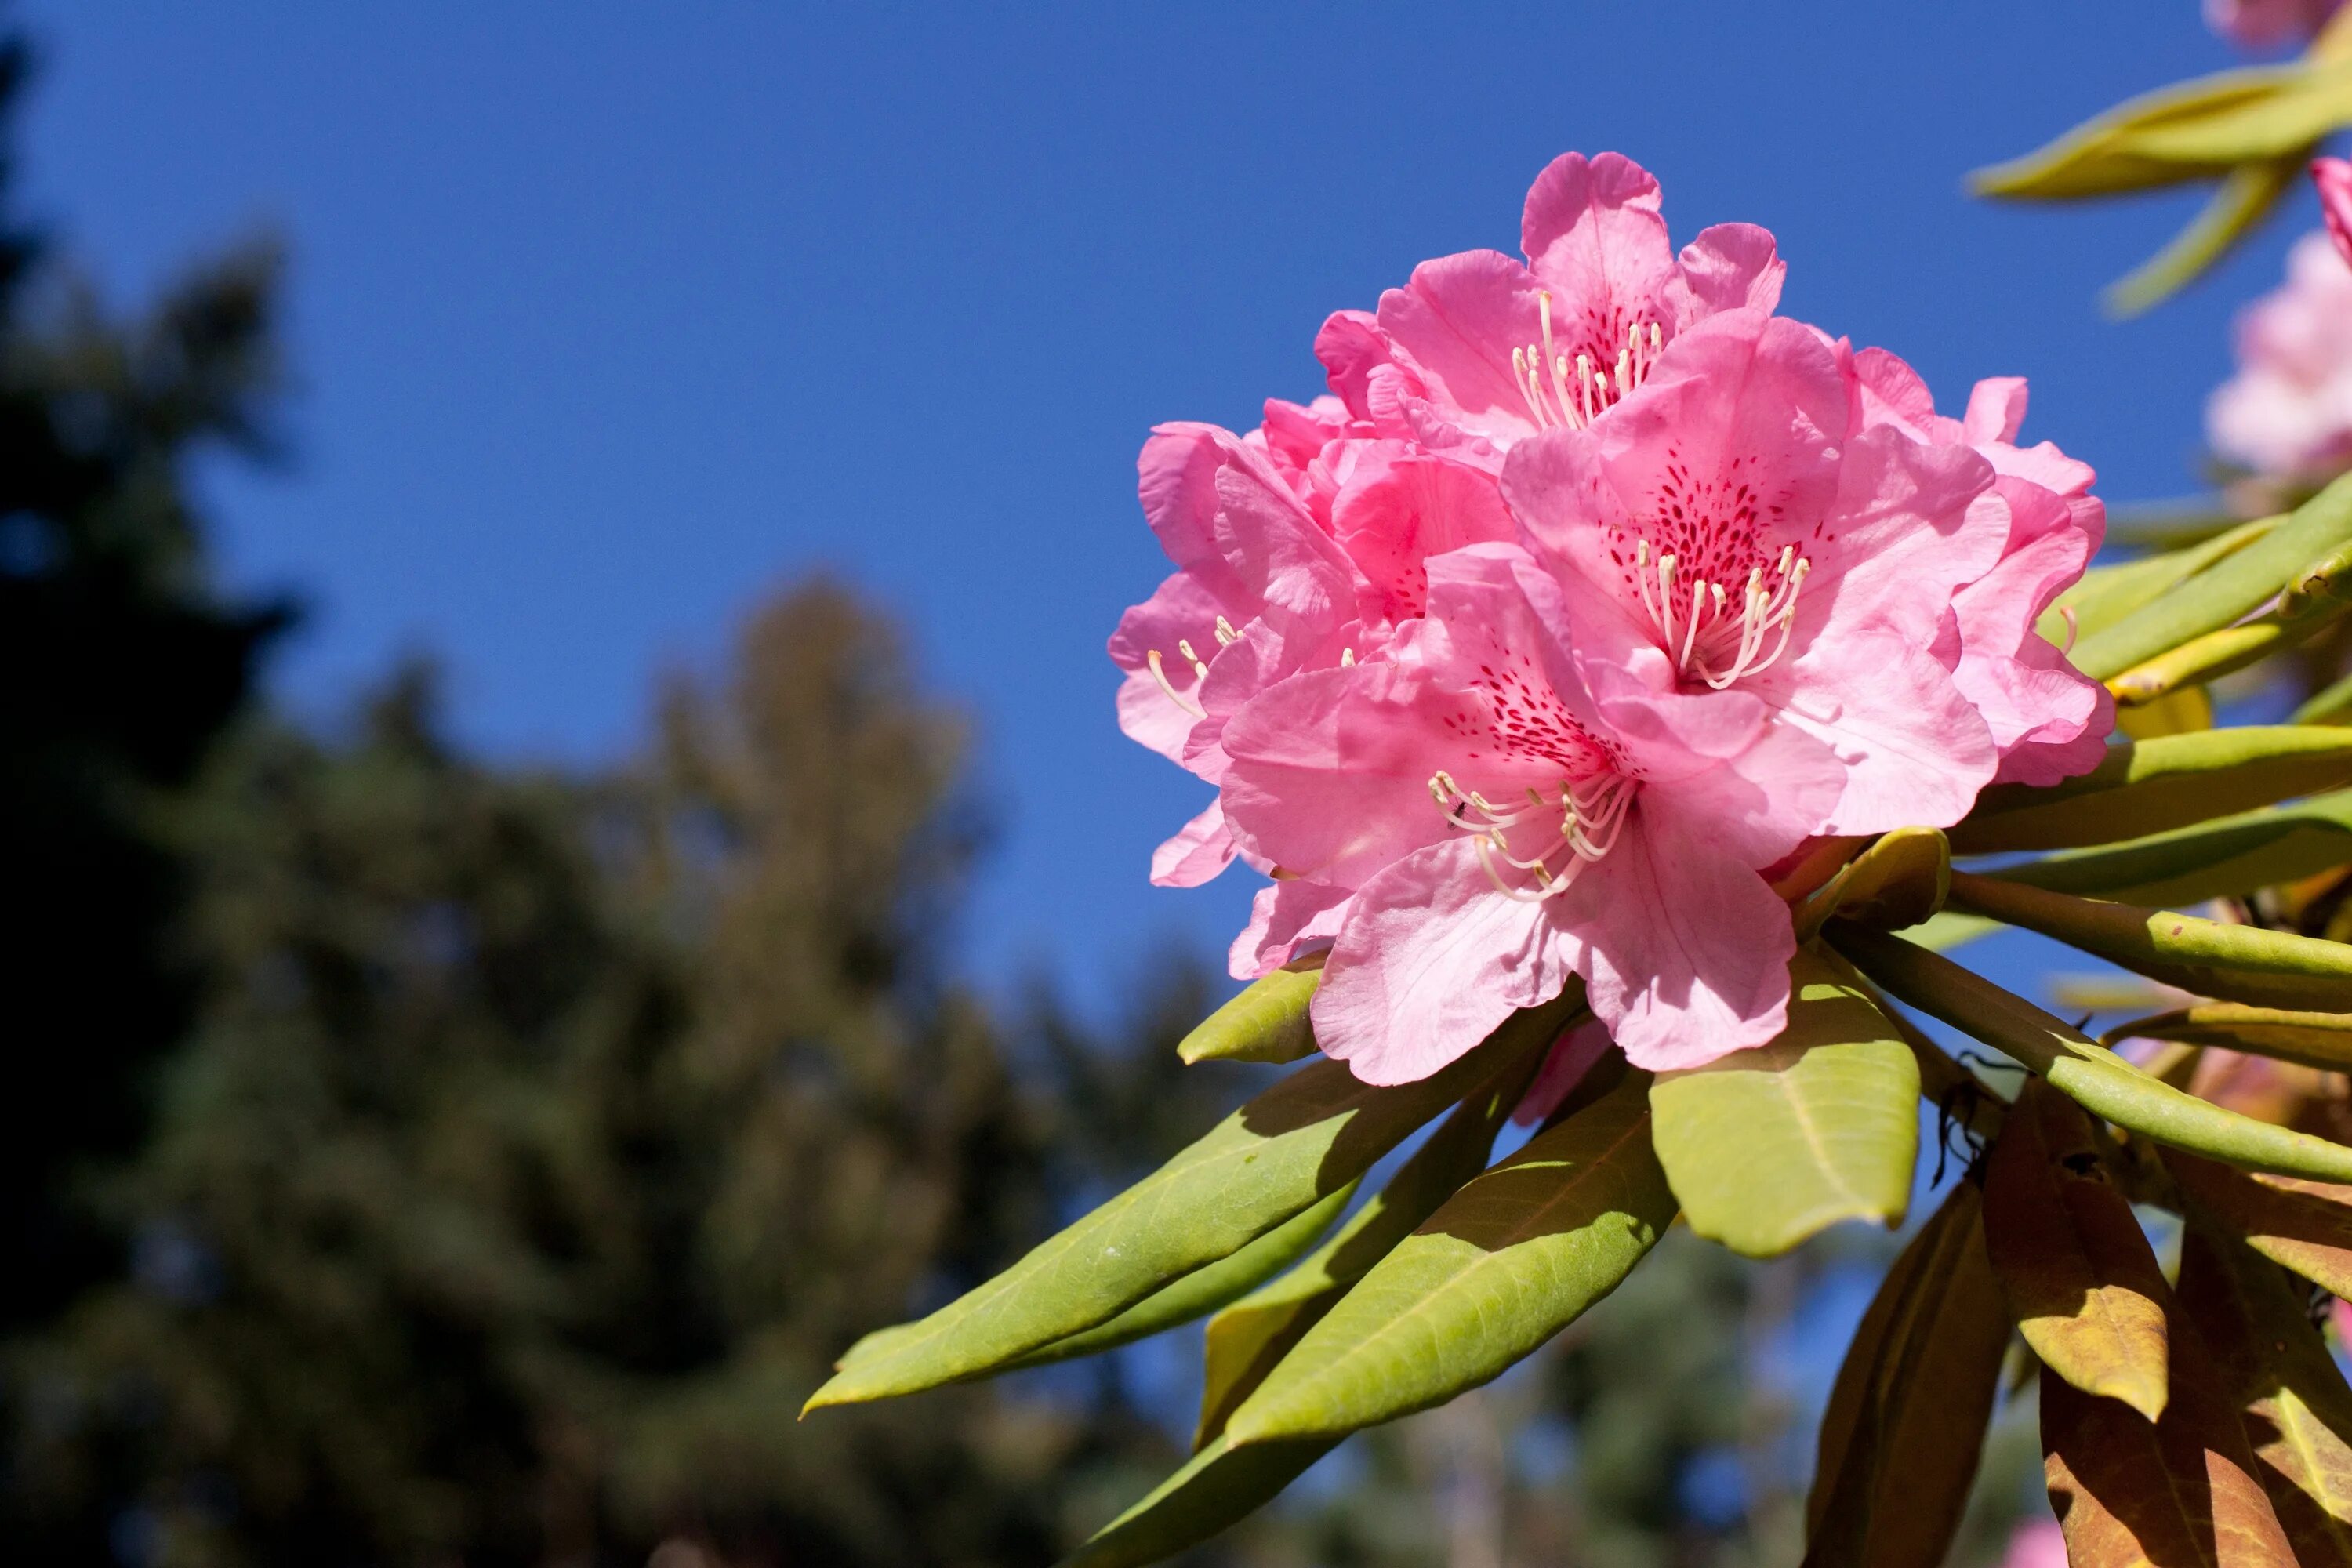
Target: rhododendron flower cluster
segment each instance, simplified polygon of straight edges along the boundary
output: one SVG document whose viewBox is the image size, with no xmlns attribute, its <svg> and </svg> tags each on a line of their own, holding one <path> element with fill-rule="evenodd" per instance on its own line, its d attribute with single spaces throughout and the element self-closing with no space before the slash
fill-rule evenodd
<svg viewBox="0 0 2352 1568">
<path fill-rule="evenodd" d="M 2352 466 L 2352 268 L 2326 234 L 2315 232 L 2300 238 L 2290 251 L 2285 284 L 2242 310 L 2235 330 L 2239 371 L 2213 393 L 2207 408 L 2208 437 L 2218 454 L 2287 487 L 2320 482 Z"/>
<path fill-rule="evenodd" d="M 1564 155 L 1537 178 L 1522 217 L 1523 259 L 1478 250 L 1426 261 L 1372 310 L 1333 314 L 1316 341 L 1332 395 L 1306 406 L 1274 402 L 1257 432 L 1171 425 L 1154 433 L 1141 461 L 1144 511 L 1178 570 L 1112 638 L 1125 729 L 1218 787 L 1217 801 L 1160 850 L 1156 879 L 1196 883 L 1240 858 L 1273 876 L 1232 956 L 1244 978 L 1318 950 L 1327 955 L 1312 1016 L 1318 1044 L 1371 1083 L 1416 1080 L 1460 1056 L 1504 1019 L 1581 981 L 1594 1015 L 1635 1065 L 1682 1068 L 1770 1040 L 1785 1025 L 1794 932 L 1768 876 L 1814 840 L 1956 823 L 1996 778 L 2050 784 L 2095 764 L 2113 718 L 2108 698 L 2034 627 L 2097 548 L 2105 519 L 2087 468 L 2048 446 L 2019 447 L 2023 383 L 1982 383 L 1961 418 L 1944 417 L 1909 366 L 1776 313 L 1785 268 L 1766 230 L 1723 224 L 1672 249 L 1654 179 L 1622 156 Z"/>
</svg>

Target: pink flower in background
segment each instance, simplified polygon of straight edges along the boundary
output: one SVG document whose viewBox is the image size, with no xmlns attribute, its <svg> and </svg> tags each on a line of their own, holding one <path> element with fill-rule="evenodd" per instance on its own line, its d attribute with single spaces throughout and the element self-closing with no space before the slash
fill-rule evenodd
<svg viewBox="0 0 2352 1568">
<path fill-rule="evenodd" d="M 2348 267 L 2352 265 L 2352 162 L 2338 158 L 2315 159 L 2312 167 L 2313 179 L 2319 194 L 2327 231 Z"/>
<path fill-rule="evenodd" d="M 2014 1531 L 2000 1568 L 2068 1568 L 2068 1557 L 2062 1529 L 2053 1520 L 2040 1520 L 2021 1525 Z"/>
<path fill-rule="evenodd" d="M 1139 491 L 1147 517 L 1178 569 L 1145 604 L 1130 608 L 1110 643 L 1112 660 L 1128 672 L 1118 700 L 1121 726 L 1134 738 L 1214 784 L 1225 767 L 1220 739 L 1226 720 L 1260 689 L 1296 672 L 1377 658 L 1398 624 L 1421 613 L 1423 558 L 1469 543 L 1510 537 L 1513 527 L 1491 476 L 1451 460 L 1352 434 L 1330 399 L 1309 407 L 1269 402 L 1265 426 L 1245 437 L 1206 425 L 1170 425 L 1157 430 L 1139 458 Z M 1164 885 L 1193 886 L 1220 873 L 1234 857 L 1220 805 L 1214 802 L 1154 854 L 1152 879 Z"/>
<path fill-rule="evenodd" d="M 2080 577 L 2105 537 L 2105 504 L 2088 493 L 2095 471 L 2046 442 L 2023 449 L 2014 444 L 2026 411 L 2027 388 L 2021 378 L 1995 378 L 1977 384 L 1962 420 L 1938 416 L 1926 384 L 1906 363 L 1884 350 L 1866 348 L 1850 358 L 1857 393 L 1857 429 L 1888 425 L 1925 443 L 1968 447 L 1988 460 L 1997 475 L 1993 491 L 2009 521 L 2000 557 L 1984 574 L 1957 591 L 1938 650 L 1962 691 L 1985 719 L 2001 759 L 1996 780 L 2047 785 L 2097 766 L 2115 721 L 2113 698 L 2103 685 L 2078 672 L 2036 625 L 2056 598 Z"/>
<path fill-rule="evenodd" d="M 1388 663 L 1307 674 L 1265 689 L 1226 727 L 1225 811 L 1241 845 L 1285 871 L 1258 922 L 1297 941 L 1333 938 L 1312 1016 L 1318 1045 L 1371 1083 L 1416 1080 L 1467 1051 L 1516 1008 L 1543 1003 L 1581 973 L 1595 1012 L 1637 1066 L 1685 1068 L 1773 1037 L 1784 1024 L 1793 938 L 1787 909 L 1756 873 L 1799 844 L 1835 805 L 1845 773 L 1827 747 L 1744 691 L 1687 695 L 1580 655 L 1570 638 L 1570 609 L 1556 579 L 1517 545 L 1486 544 L 1430 561 L 1425 616 L 1398 637 Z"/>
<path fill-rule="evenodd" d="M 1956 595 L 1999 563 L 2010 528 L 1992 465 L 1963 443 L 1923 443 L 1892 428 L 1849 429 L 1853 397 L 1835 345 L 1797 322 L 1747 310 L 1714 317 L 1669 345 L 1646 383 L 1601 424 L 1527 442 L 1512 450 L 1503 489 L 1534 547 L 1558 575 L 1583 660 L 1617 667 L 1652 691 L 1685 694 L 1671 711 L 1708 725 L 1710 702 L 1736 699 L 1834 753 L 1844 777 L 1839 800 L 1809 830 L 1832 835 L 1870 834 L 1906 825 L 1946 826 L 1964 816 L 2000 763 L 1993 731 L 1937 648 Z"/>
<path fill-rule="evenodd" d="M 2204 16 L 2210 27 L 2244 48 L 2262 49 L 2305 43 L 2314 37 L 2339 7 L 2343 0 L 2204 0 Z"/>
<path fill-rule="evenodd" d="M 2290 254 L 2285 285 L 2242 310 L 2235 326 L 2240 371 L 2211 395 L 2207 409 L 2209 437 L 2217 452 L 2266 478 L 2293 484 L 2325 481 L 2352 464 L 2352 272 L 2326 237 L 2315 233 L 2299 239 Z"/>
<path fill-rule="evenodd" d="M 1423 262 L 1404 288 L 1387 291 L 1375 312 L 1341 311 L 1326 321 L 1316 348 L 1348 413 L 1387 437 L 1407 439 L 1494 467 L 1512 443 L 1548 429 L 1583 426 L 1622 399 L 1681 330 L 1724 309 L 1775 306 L 1785 269 L 1768 231 L 1743 223 L 1709 227 L 1678 257 L 1670 249 L 1656 180 L 1622 155 L 1569 153 L 1546 167 L 1528 194 L 1521 224 L 1526 262 L 1492 250 L 1469 251 Z"/>
</svg>

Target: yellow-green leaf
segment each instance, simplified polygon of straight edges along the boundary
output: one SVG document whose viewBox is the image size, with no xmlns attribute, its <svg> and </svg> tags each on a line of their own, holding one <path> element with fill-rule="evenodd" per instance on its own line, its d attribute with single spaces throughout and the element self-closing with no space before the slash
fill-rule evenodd
<svg viewBox="0 0 2352 1568">
<path fill-rule="evenodd" d="M 1215 1314 L 1206 1328 L 1202 1396 L 1195 1445 L 1202 1447 L 1223 1430 L 1226 1420 L 1288 1351 L 1365 1273 L 1486 1165 L 1496 1135 L 1523 1096 L 1543 1058 L 1533 1051 L 1505 1065 L 1496 1079 L 1468 1097 L 1332 1237 L 1294 1268 Z"/>
<path fill-rule="evenodd" d="M 1974 1476 L 2009 1335 L 2009 1325 L 1985 1251 L 1978 1188 L 1967 1180 L 1958 1184 L 1891 1268 L 1841 1368 L 1822 1427 L 1816 1474 L 1808 1501 L 1807 1568 L 1939 1568 L 1946 1560 Z"/>
<path fill-rule="evenodd" d="M 2012 199 L 2066 200 L 2166 184 L 2247 160 L 2251 153 L 2200 158 L 2185 149 L 2146 151 L 2147 138 L 2173 127 L 2200 127 L 2229 123 L 2223 117 L 2251 111 L 2259 114 L 2267 103 L 2305 83 L 2308 68 L 2298 64 L 2231 69 L 2169 86 L 2131 99 L 2032 153 L 1971 175 L 1971 185 L 1981 195 Z M 2300 145 L 2324 132 L 2324 128 L 2292 144 Z"/>
<path fill-rule="evenodd" d="M 2223 1002 L 2202 1004 L 2131 1021 L 2105 1031 L 2101 1041 L 2111 1046 L 2117 1041 L 2135 1037 L 2218 1047 L 2276 1058 L 2329 1071 L 2352 1071 L 2352 1014 L 2278 1009 Z"/>
<path fill-rule="evenodd" d="M 2062 646 L 2102 631 L 2154 600 L 2176 584 L 2263 537 L 2286 520 L 2282 514 L 2229 526 L 2213 536 L 2159 554 L 2094 567 L 2057 599 L 2037 626 L 2046 638 Z M 2111 516 L 2110 542 L 2118 531 Z"/>
<path fill-rule="evenodd" d="M 1304 1338 L 1230 1418 L 1225 1432 L 1234 1445 L 1339 1435 L 1429 1407 L 1488 1381 L 1537 1348 L 1618 1286 L 1674 1218 L 1675 1201 L 1651 1147 L 1647 1074 L 1628 1071 L 1614 1089 L 1537 1137 L 1513 1157 L 1466 1184 L 1368 1273 Z"/>
<path fill-rule="evenodd" d="M 1178 1046 L 1179 1058 L 1189 1064 L 1213 1059 L 1280 1063 L 1301 1059 L 1317 1050 L 1308 1018 L 1308 1007 L 1318 986 L 1325 955 L 1318 953 L 1269 973 L 1252 983 L 1189 1033 Z"/>
<path fill-rule="evenodd" d="M 2178 291 L 2210 267 L 2264 217 L 2302 174 L 2313 149 L 2306 144 L 2289 154 L 2263 162 L 2247 163 L 2231 171 L 2199 215 L 2155 256 L 2110 288 L 2103 299 L 2112 315 L 2126 318 L 2141 314 Z"/>
<path fill-rule="evenodd" d="M 2168 1149 L 2161 1157 L 2181 1192 L 2202 1211 L 2227 1226 L 2264 1257 L 2339 1296 L 2352 1297 L 2352 1187 L 2273 1175 L 2252 1174 Z"/>
<path fill-rule="evenodd" d="M 2227 924 L 2178 912 L 2079 898 L 1955 872 L 1951 897 L 1964 910 L 2044 934 L 2177 988 L 2207 996 L 2289 1010 L 2352 1011 L 2352 945 L 2253 926 Z"/>
<path fill-rule="evenodd" d="M 2179 906 L 2296 880 L 2352 861 L 2352 791 L 2338 791 L 2289 806 L 2262 809 L 2101 848 L 2069 853 L 1990 873 L 1990 878 L 2066 893 L 2089 894 L 2137 903 Z"/>
<path fill-rule="evenodd" d="M 2110 844 L 2177 829 L 2302 795 L 2340 787 L 2352 779 L 2352 732 L 2336 726 L 2233 726 L 2114 744 L 2097 768 L 2053 786 L 1997 785 L 1983 791 L 1974 812 L 1948 834 L 1954 854 L 1972 854 L 2065 848 Z"/>
<path fill-rule="evenodd" d="M 2352 1148 L 2241 1115 L 2157 1081 L 2049 1014 L 1942 956 L 1887 934 L 1835 921 L 1827 931 L 1837 950 L 1895 998 L 1929 1013 L 2021 1063 L 2095 1115 L 2164 1143 L 2249 1168 L 2335 1182 L 2352 1181 Z"/>
<path fill-rule="evenodd" d="M 1700 1068 L 1661 1074 L 1651 1090 L 1656 1153 L 1692 1229 L 1749 1257 L 1776 1257 L 1834 1223 L 1856 1218 L 1899 1225 L 1907 1205 L 1916 1153 L 1920 1073 L 1911 1049 L 1867 996 L 1832 973 L 1821 959 L 1801 949 L 1792 965 L 1789 1024 L 1780 1037 L 1767 1047 L 1735 1052 Z"/>
<path fill-rule="evenodd" d="M 1312 1061 L 1245 1105 L 1155 1173 L 1039 1246 L 1003 1273 L 920 1321 L 886 1331 L 853 1347 L 836 1375 L 814 1394 L 807 1408 L 885 1397 L 987 1374 L 1038 1348 L 1102 1324 L 1172 1280 L 1221 1258 L 1353 1181 L 1405 1137 L 1499 1068 L 1502 1056 L 1549 1033 L 1507 1027 L 1496 1037 L 1425 1080 L 1391 1088 L 1362 1084 L 1338 1061 Z M 1545 1008 L 1555 1030 L 1573 1001 Z"/>
<path fill-rule="evenodd" d="M 1203 1447 L 1159 1487 L 1094 1535 L 1062 1563 L 1061 1568 L 1138 1568 L 1164 1560 L 1209 1539 L 1265 1504 L 1338 1443 L 1336 1438 L 1257 1444 L 1235 1450 L 1220 1436 Z"/>
<path fill-rule="evenodd" d="M 1098 1326 L 1034 1350 L 1010 1364 L 1009 1370 L 1093 1355 L 1164 1331 L 1221 1308 L 1285 1269 L 1314 1246 L 1346 1208 L 1359 1184 L 1350 1182 L 1227 1257 L 1192 1270 Z"/>
<path fill-rule="evenodd" d="M 1902 929 L 1927 922 L 1941 910 L 1948 889 L 1951 858 L 1944 833 L 1935 828 L 1905 827 L 1883 835 L 1803 901 L 1794 915 L 1799 942 L 1809 941 L 1832 915 L 1885 929 Z"/>
<path fill-rule="evenodd" d="M 2056 1373 L 2086 1393 L 2119 1399 L 2152 1422 L 2161 1415 L 2167 1397 L 2167 1289 L 2161 1269 L 2128 1201 L 2109 1179 L 2095 1129 L 2076 1105 L 2045 1085 L 2030 1081 L 2006 1120 L 1987 1166 L 1983 1216 L 1990 1257 L 2011 1315 L 2031 1349 Z"/>
</svg>

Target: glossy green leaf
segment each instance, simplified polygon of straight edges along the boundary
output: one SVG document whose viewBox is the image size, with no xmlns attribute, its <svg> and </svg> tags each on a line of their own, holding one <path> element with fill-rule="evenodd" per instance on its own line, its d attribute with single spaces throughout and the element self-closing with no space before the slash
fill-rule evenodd
<svg viewBox="0 0 2352 1568">
<path fill-rule="evenodd" d="M 1618 1286 L 1674 1218 L 1675 1202 L 1651 1146 L 1647 1074 L 1629 1071 L 1612 1090 L 1538 1136 L 1511 1158 L 1467 1184 L 1370 1271 L 1300 1342 L 1228 1421 L 1227 1435 L 1237 1445 L 1283 1438 L 1332 1436 L 1429 1407 L 1488 1381 L 1537 1348 Z"/>
<path fill-rule="evenodd" d="M 2324 135 L 2326 125 L 2285 145 L 2223 153 L 2220 149 L 2260 144 L 2263 131 L 2275 136 L 2273 102 L 2307 86 L 2309 69 L 2299 63 L 2229 70 L 2167 87 L 2131 99 L 2028 155 L 1974 174 L 1970 183 L 1979 195 L 2012 199 L 2065 200 L 2151 187 L 2213 173 L 2263 153 L 2274 155 Z M 2148 139 L 2177 128 L 2187 132 L 2187 141 L 2149 149 Z M 2249 131 L 2231 140 L 2232 116 L 2252 116 Z"/>
<path fill-rule="evenodd" d="M 1837 1222 L 1854 1218 L 1899 1225 L 1907 1206 L 1916 1154 L 1920 1078 L 1911 1049 L 1866 994 L 1834 975 L 1820 958 L 1801 949 L 1792 965 L 1789 1025 L 1769 1046 L 1732 1053 L 1697 1069 L 1659 1075 L 1651 1090 L 1655 1151 L 1694 1231 L 1752 1258 L 1775 1257 Z"/>
<path fill-rule="evenodd" d="M 2352 1392 L 2334 1364 L 2297 1294 L 2279 1272 L 2198 1215 L 2184 1232 L 2177 1297 L 2180 1315 L 2198 1335 L 2223 1398 L 2236 1414 L 2252 1450 L 2252 1473 L 2264 1488 L 2299 1568 L 2352 1568 Z"/>
<path fill-rule="evenodd" d="M 1314 1247 L 1346 1208 L 1359 1184 L 1350 1182 L 1227 1257 L 1193 1270 L 1096 1327 L 1041 1347 L 1010 1363 L 1009 1370 L 1093 1355 L 1150 1336 L 1216 1310 L 1281 1272 Z"/>
<path fill-rule="evenodd" d="M 1310 1062 L 1248 1103 L 1150 1176 L 1034 1248 L 1013 1266 L 919 1322 L 884 1331 L 852 1348 L 836 1375 L 813 1395 L 808 1409 L 899 1394 L 992 1373 L 1038 1348 L 1103 1323 L 1176 1279 L 1238 1250 L 1260 1235 L 1351 1183 L 1398 1142 L 1499 1068 L 1503 1052 L 1530 1048 L 1526 1030 L 1499 1035 L 1425 1080 L 1389 1088 L 1362 1084 L 1338 1060 Z M 1563 1000 L 1549 1010 L 1554 1026 L 1575 1003 Z"/>
<path fill-rule="evenodd" d="M 1992 1407 L 2010 1327 L 1986 1254 L 1976 1184 L 1965 1180 L 1957 1185 L 1889 1270 L 1841 1367 L 1822 1426 L 1816 1473 L 1808 1502 L 1807 1568 L 1940 1568 L 1948 1556 L 1979 1461 L 1983 1432 Z"/>
<path fill-rule="evenodd" d="M 1945 834 L 1935 828 L 1906 827 L 1881 836 L 1797 908 L 1794 917 L 1799 942 L 1809 941 L 1832 915 L 1885 929 L 1902 929 L 1926 922 L 1941 910 L 1948 885 L 1950 855 Z"/>
<path fill-rule="evenodd" d="M 1202 1400 L 1195 1446 L 1202 1446 L 1223 1430 L 1226 1420 L 1306 1332 L 1374 1265 L 1466 1183 L 1486 1168 L 1495 1136 L 1523 1097 L 1543 1059 L 1541 1052 L 1529 1052 L 1506 1063 L 1496 1079 L 1469 1096 L 1333 1237 L 1296 1268 L 1217 1313 L 1206 1326 Z"/>
<path fill-rule="evenodd" d="M 2352 1072 L 2352 1015 L 2279 1009 L 2226 1002 L 2206 1003 L 2131 1021 L 2107 1030 L 2101 1038 L 2106 1044 L 2135 1037 L 2215 1047 L 2281 1059 L 2325 1070 Z"/>
<path fill-rule="evenodd" d="M 1178 1054 L 1188 1065 L 1210 1059 L 1283 1063 L 1303 1058 L 1317 1050 L 1308 1018 L 1308 1007 L 1319 985 L 1324 955 L 1318 954 L 1260 977 L 1215 1011 L 1179 1043 Z"/>
<path fill-rule="evenodd" d="M 2224 1164 L 2168 1150 L 2161 1155 L 2178 1187 L 2196 1206 L 2230 1229 L 2264 1257 L 2339 1296 L 2352 1297 L 2352 1187 L 2273 1175 L 2245 1173 Z"/>
<path fill-rule="evenodd" d="M 2100 848 L 2070 853 L 1986 874 L 1993 879 L 2137 903 L 2179 906 L 2293 881 L 2352 862 L 2352 791 L 2339 791 L 2288 806 L 2263 809 Z"/>
<path fill-rule="evenodd" d="M 1835 921 L 1826 933 L 1838 951 L 1886 992 L 2013 1058 L 2095 1115 L 2164 1143 L 2249 1168 L 2328 1181 L 2352 1181 L 2352 1148 L 2235 1113 L 2155 1080 L 2040 1008 L 1938 954 L 1893 936 Z"/>
<path fill-rule="evenodd" d="M 2080 639 L 2070 657 L 2078 669 L 2102 681 L 2200 635 L 2230 625 L 2266 604 L 2304 567 L 2352 539 L 2352 475 L 2331 483 L 2265 535 L 2177 585 L 2114 625 Z"/>
<path fill-rule="evenodd" d="M 2296 796 L 2340 787 L 2352 779 L 2352 731 L 2336 726 L 2231 726 L 2115 744 L 2095 770 L 2053 786 L 1997 785 L 1984 791 L 1974 812 L 1948 834 L 1955 855 L 2081 847 L 2141 838 Z"/>
<path fill-rule="evenodd" d="M 2029 1080 L 2003 1126 L 1988 1162 L 1983 1201 L 1989 1254 L 2009 1310 L 2027 1343 L 2044 1364 L 2079 1390 L 2121 1400 L 2151 1422 L 2160 1416 L 2167 1399 L 2167 1303 L 2168 1292 L 2161 1269 L 2128 1200 L 2109 1179 L 2098 1134 L 2083 1110 L 2047 1085 Z"/>
<path fill-rule="evenodd" d="M 1231 1449 L 1221 1436 L 1201 1449 L 1162 1484 L 1097 1533 L 1062 1563 L 1062 1568 L 1137 1568 L 1162 1561 L 1211 1538 L 1265 1504 L 1336 1445 L 1338 1438 L 1259 1444 Z"/>
<path fill-rule="evenodd" d="M 2253 926 L 2227 924 L 2172 911 L 2074 897 L 2021 885 L 1954 873 L 1951 897 L 1959 908 L 2046 935 L 2165 984 L 2193 994 L 2269 1007 L 2327 1011 L 2352 1011 L 2352 945 Z"/>
<path fill-rule="evenodd" d="M 2312 627 L 2267 616 L 2205 634 L 2119 674 L 2106 683 L 2117 702 L 2126 708 L 2143 707 L 2189 688 L 2202 686 L 2297 645 Z"/>
<path fill-rule="evenodd" d="M 2210 538 L 2162 553 L 2091 568 L 2057 599 L 2037 626 L 2042 636 L 2060 646 L 2098 633 L 2158 598 L 2169 588 L 2265 536 L 2286 520 L 2283 514 L 2229 526 Z"/>
<path fill-rule="evenodd" d="M 2211 267 L 2264 218 L 2302 175 L 2312 150 L 2307 144 L 2283 157 L 2244 164 L 2231 171 L 2198 214 L 2160 252 L 2107 289 L 2102 300 L 2111 314 L 2126 319 L 2142 313 L 2168 299 Z"/>
</svg>

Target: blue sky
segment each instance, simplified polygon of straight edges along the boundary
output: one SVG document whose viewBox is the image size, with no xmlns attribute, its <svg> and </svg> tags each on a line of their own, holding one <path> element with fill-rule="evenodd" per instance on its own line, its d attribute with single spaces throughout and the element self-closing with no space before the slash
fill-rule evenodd
<svg viewBox="0 0 2352 1568">
<path fill-rule="evenodd" d="M 1187 894 L 1146 886 L 1149 848 L 1201 805 L 1201 787 L 1117 733 L 1102 638 L 1164 570 L 1133 501 L 1133 454 L 1154 421 L 1201 417 L 1246 428 L 1263 397 L 1317 392 L 1311 338 L 1330 309 L 1368 305 L 1426 256 L 1514 242 L 1524 185 L 1559 150 L 1618 148 L 1658 172 L 1677 237 L 1735 217 L 1771 226 L 1791 265 L 1787 310 L 1910 358 L 1951 408 L 1980 374 L 2026 374 L 2035 388 L 2029 428 L 2096 464 L 2111 500 L 2167 497 L 2190 483 L 2202 395 L 2225 372 L 2230 312 L 2272 280 L 2309 203 L 2190 298 L 2128 326 L 2101 321 L 2093 296 L 2181 220 L 2181 198 L 2073 209 L 1992 209 L 1964 195 L 1960 177 L 2137 89 L 2231 63 L 2187 0 L 1983 0 L 1963 6 L 1755 4 L 1107 7 L 261 5 L 39 0 L 20 7 L 47 50 L 24 148 L 34 208 L 127 300 L 194 253 L 266 226 L 291 246 L 296 461 L 280 475 L 223 474 L 215 486 L 231 581 L 304 593 L 316 612 L 276 678 L 301 710 L 330 715 L 404 650 L 444 658 L 460 736 L 502 758 L 595 761 L 643 735 L 651 682 L 664 667 L 709 662 L 751 600 L 793 575 L 827 569 L 861 586 L 910 627 L 928 679 L 977 713 L 982 782 L 1003 826 L 962 940 L 965 963 L 986 976 L 1045 959 L 1097 1001 L 1171 942 L 1220 951 L 1248 901 L 1242 874 Z"/>
</svg>

